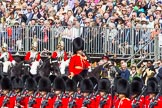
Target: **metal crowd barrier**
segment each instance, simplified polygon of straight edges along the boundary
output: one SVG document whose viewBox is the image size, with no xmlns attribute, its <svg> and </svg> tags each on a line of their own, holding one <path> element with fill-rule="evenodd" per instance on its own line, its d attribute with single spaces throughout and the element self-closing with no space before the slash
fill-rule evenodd
<svg viewBox="0 0 162 108">
<path fill-rule="evenodd" d="M 60 40 L 64 41 L 65 49 L 68 53 L 72 51 L 72 42 L 74 38 L 79 37 L 79 36 L 83 38 L 85 42 L 85 52 L 89 54 L 104 54 L 106 53 L 110 55 L 115 55 L 123 57 L 126 56 L 131 56 L 135 54 L 138 56 L 144 56 L 148 54 L 149 54 L 149 58 L 152 58 L 152 56 L 157 57 L 157 59 L 162 57 L 162 49 L 160 46 L 159 48 L 159 43 L 158 38 L 151 38 L 153 34 L 152 33 L 156 30 L 143 28 L 139 29 L 135 28 L 127 29 L 113 29 L 97 27 L 90 27 L 92 28 L 84 27 L 79 27 L 81 28 L 66 26 L 68 27 L 61 27 L 63 26 L 49 28 L 44 26 L 28 26 L 24 27 L 18 26 L 15 26 L 11 27 L 7 27 L 0 31 L 0 44 L 1 46 L 3 42 L 7 42 L 9 50 L 12 52 L 20 51 L 25 52 L 30 50 L 33 41 L 37 41 L 38 43 L 38 51 L 42 51 L 44 48 L 50 51 L 52 51 L 56 50 L 58 43 Z M 160 31 L 158 35 L 162 33 L 162 30 L 158 30 Z M 136 54 L 137 50 L 139 52 Z M 151 40 L 152 42 L 149 41 Z"/>
</svg>

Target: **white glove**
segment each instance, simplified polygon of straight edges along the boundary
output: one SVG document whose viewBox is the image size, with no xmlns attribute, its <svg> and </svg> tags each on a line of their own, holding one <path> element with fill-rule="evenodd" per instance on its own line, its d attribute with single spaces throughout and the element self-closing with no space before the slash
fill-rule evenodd
<svg viewBox="0 0 162 108">
<path fill-rule="evenodd" d="M 13 67 L 16 63 L 15 59 L 14 61 L 13 59 L 11 63 L 13 64 Z"/>
<path fill-rule="evenodd" d="M 88 72 L 91 72 L 93 70 L 90 68 L 89 67 Z"/>
</svg>

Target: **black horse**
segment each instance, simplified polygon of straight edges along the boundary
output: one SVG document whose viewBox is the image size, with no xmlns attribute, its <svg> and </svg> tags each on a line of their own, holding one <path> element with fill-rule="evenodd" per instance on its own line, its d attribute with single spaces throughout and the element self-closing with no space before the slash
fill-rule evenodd
<svg viewBox="0 0 162 108">
<path fill-rule="evenodd" d="M 47 76 L 47 77 L 51 74 L 59 76 L 60 75 L 61 75 L 59 67 L 59 62 L 58 64 L 57 60 L 54 60 L 50 58 L 46 58 L 48 59 L 44 60 L 43 64 L 39 67 L 41 68 L 38 68 L 38 74 L 41 76 Z"/>
<path fill-rule="evenodd" d="M 30 64 L 28 63 L 25 62 L 27 61 L 22 61 L 18 63 L 16 63 L 16 65 L 10 68 L 9 72 L 11 77 L 15 76 L 20 77 L 24 75 L 29 75 L 30 73 Z"/>
</svg>

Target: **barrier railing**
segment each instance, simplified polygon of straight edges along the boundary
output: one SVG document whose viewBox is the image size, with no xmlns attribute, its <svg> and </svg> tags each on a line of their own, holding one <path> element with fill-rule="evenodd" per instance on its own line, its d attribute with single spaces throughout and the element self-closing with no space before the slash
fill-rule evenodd
<svg viewBox="0 0 162 108">
<path fill-rule="evenodd" d="M 42 51 L 44 48 L 49 49 L 47 50 L 52 51 L 56 50 L 58 43 L 60 40 L 64 41 L 65 49 L 68 53 L 72 51 L 72 42 L 74 38 L 79 37 L 79 36 L 83 38 L 85 42 L 85 49 L 86 53 L 91 54 L 104 54 L 106 53 L 110 55 L 116 55 L 121 57 L 130 56 L 135 56 L 142 57 L 147 56 L 151 59 L 153 56 L 157 59 L 162 57 L 162 48 L 159 47 L 159 42 L 157 37 L 162 33 L 161 29 L 157 30 L 160 32 L 157 34 L 155 34 L 154 29 L 138 28 L 119 29 L 119 30 L 115 29 L 96 27 L 90 27 L 92 28 L 84 27 L 74 27 L 70 26 L 64 27 L 61 26 L 57 27 L 35 26 L 29 26 L 23 27 L 19 26 L 16 26 L 12 27 L 7 27 L 0 31 L 0 44 L 1 46 L 3 42 L 6 42 L 10 51 L 13 52 L 21 51 L 25 52 L 30 50 L 32 43 L 34 40 L 38 42 L 38 51 Z"/>
</svg>

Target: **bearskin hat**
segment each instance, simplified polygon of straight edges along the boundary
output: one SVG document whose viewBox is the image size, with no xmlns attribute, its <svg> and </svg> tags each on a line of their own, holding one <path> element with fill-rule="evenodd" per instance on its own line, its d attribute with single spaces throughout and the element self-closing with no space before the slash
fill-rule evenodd
<svg viewBox="0 0 162 108">
<path fill-rule="evenodd" d="M 92 81 L 93 85 L 94 91 L 97 91 L 98 87 L 98 80 L 94 77 L 92 77 L 88 78 Z"/>
<path fill-rule="evenodd" d="M 23 83 L 22 79 L 21 79 L 17 77 L 13 79 L 12 82 L 13 89 L 23 89 Z"/>
<path fill-rule="evenodd" d="M 110 89 L 111 83 L 109 79 L 105 78 L 101 79 L 99 81 L 98 91 L 108 92 L 106 93 L 108 93 Z"/>
<path fill-rule="evenodd" d="M 53 86 L 54 90 L 66 91 L 65 90 L 65 83 L 64 79 L 60 77 L 56 77 L 54 80 L 54 82 Z"/>
<path fill-rule="evenodd" d="M 80 86 L 81 90 L 81 92 L 89 92 L 89 93 L 93 92 L 93 84 L 91 80 L 89 79 L 83 79 L 81 82 Z"/>
<path fill-rule="evenodd" d="M 147 91 L 148 95 L 150 93 L 158 93 L 158 82 L 156 78 L 154 77 L 152 77 L 148 79 L 147 82 Z"/>
<path fill-rule="evenodd" d="M 121 79 L 120 75 L 119 77 L 118 75 L 116 78 L 115 76 L 113 83 L 115 93 L 117 90 L 117 83 L 119 79 Z"/>
<path fill-rule="evenodd" d="M 127 97 L 129 97 L 130 87 L 128 81 L 125 79 L 122 78 L 118 80 L 117 83 L 117 93 L 119 94 L 123 94 Z"/>
<path fill-rule="evenodd" d="M 56 77 L 56 75 L 50 75 L 49 78 L 51 82 L 52 84 L 53 82 Z"/>
<path fill-rule="evenodd" d="M 2 90 L 12 90 L 12 86 L 11 81 L 8 77 L 3 77 L 5 78 L 2 78 L 1 82 L 1 86 Z"/>
<path fill-rule="evenodd" d="M 25 88 L 30 91 L 34 91 L 37 90 L 37 84 L 35 80 L 33 78 L 29 77 L 28 79 L 27 77 L 25 84 Z"/>
<path fill-rule="evenodd" d="M 80 88 L 80 84 L 83 79 L 84 78 L 80 75 L 75 75 L 72 79 L 74 80 L 77 86 L 77 88 Z"/>
<path fill-rule="evenodd" d="M 131 89 L 131 93 L 132 95 L 136 94 L 139 95 L 142 91 L 143 86 L 143 82 L 141 78 L 137 77 L 134 77 L 131 84 L 130 89 Z"/>
<path fill-rule="evenodd" d="M 44 91 L 49 92 L 51 89 L 51 84 L 50 80 L 46 77 L 42 77 L 42 79 L 41 77 L 38 84 L 39 88 L 39 91 Z"/>
<path fill-rule="evenodd" d="M 76 52 L 80 50 L 84 50 L 84 42 L 82 38 L 78 37 L 74 39 L 73 42 L 73 51 L 76 55 Z"/>
<path fill-rule="evenodd" d="M 77 90 L 77 86 L 75 82 L 71 79 L 67 79 L 69 80 L 66 80 L 66 91 L 76 91 Z"/>
</svg>

